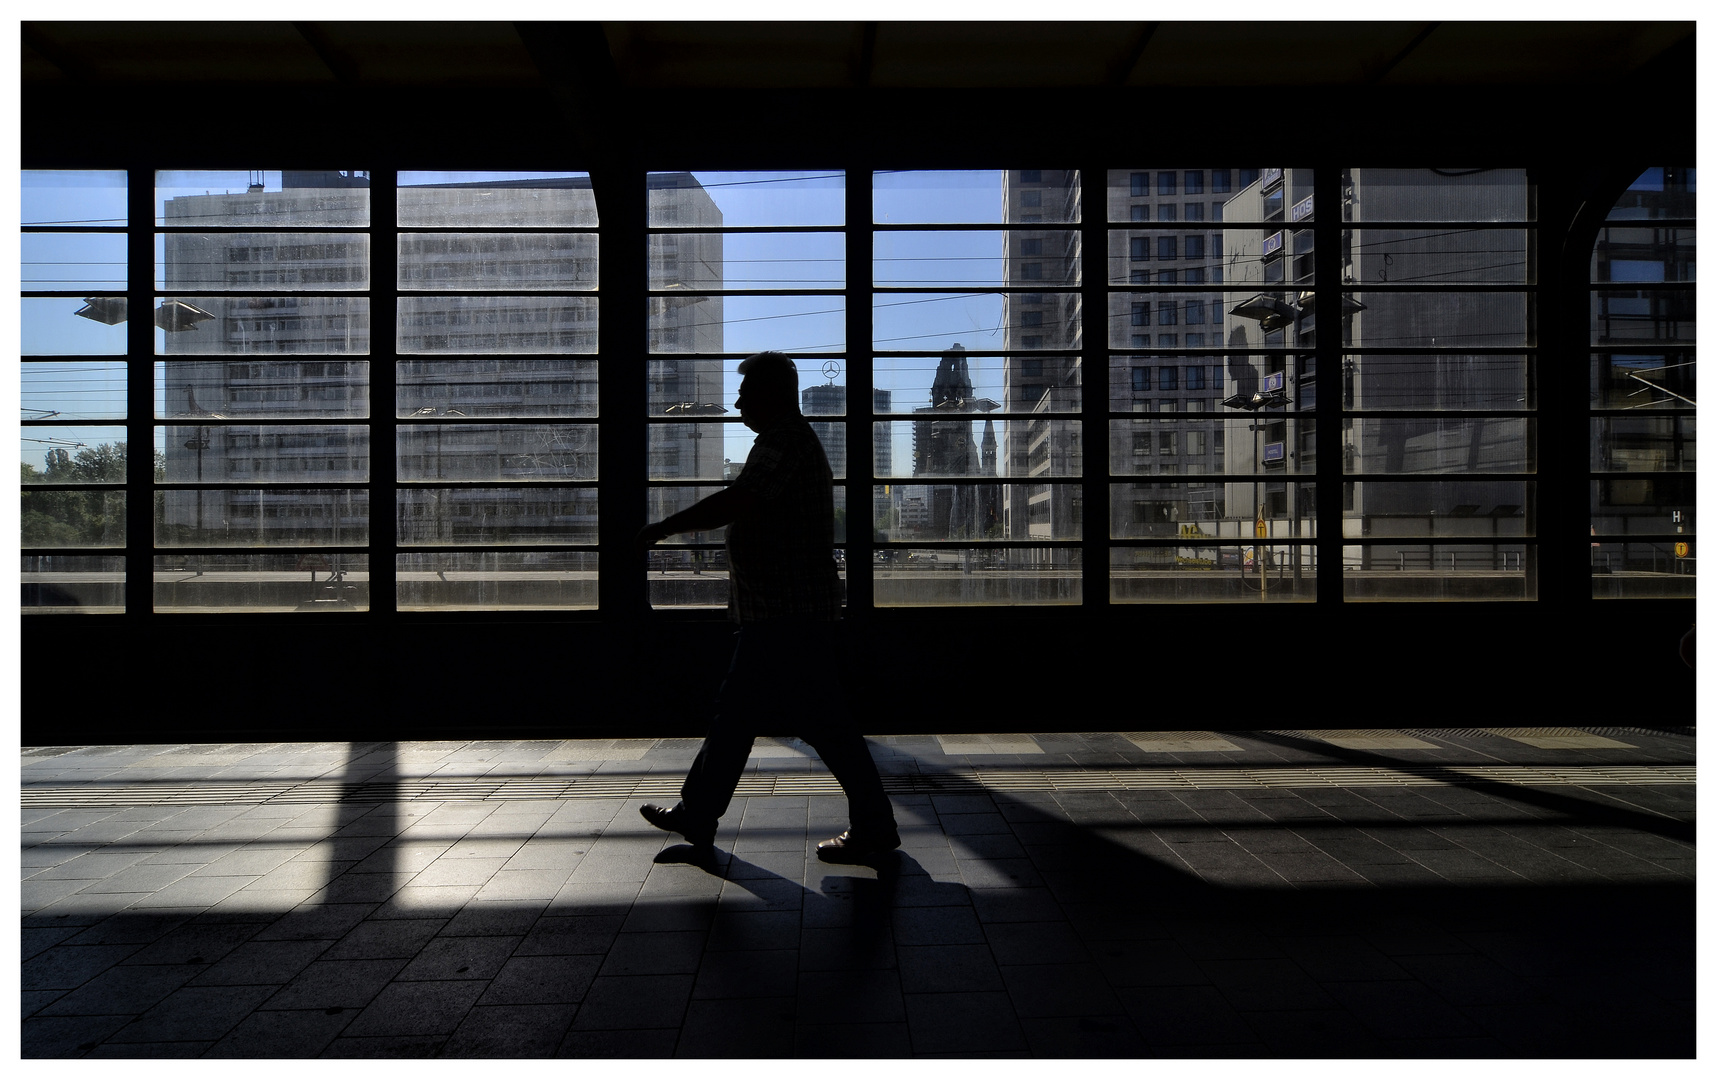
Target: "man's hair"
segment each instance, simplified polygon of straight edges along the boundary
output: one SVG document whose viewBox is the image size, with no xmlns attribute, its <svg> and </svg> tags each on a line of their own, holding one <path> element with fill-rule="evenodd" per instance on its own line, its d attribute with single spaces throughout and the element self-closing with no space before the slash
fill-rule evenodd
<svg viewBox="0 0 1717 1080">
<path fill-rule="evenodd" d="M 785 354 L 775 351 L 763 351 L 748 357 L 739 364 L 737 370 L 750 384 L 751 392 L 758 397 L 798 406 L 798 374 L 794 361 Z"/>
</svg>

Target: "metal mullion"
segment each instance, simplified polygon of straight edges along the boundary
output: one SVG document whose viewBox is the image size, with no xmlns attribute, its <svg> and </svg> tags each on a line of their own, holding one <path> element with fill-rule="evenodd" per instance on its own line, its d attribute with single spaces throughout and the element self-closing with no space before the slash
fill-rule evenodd
<svg viewBox="0 0 1717 1080">
<path fill-rule="evenodd" d="M 1352 226 L 1333 212 L 1307 223 L 1313 233 L 1313 291 L 1316 311 L 1337 313 L 1332 333 L 1320 329 L 1312 352 L 1323 383 L 1314 412 L 1317 425 L 1313 443 L 1317 459 L 1312 479 L 1316 486 L 1313 515 L 1315 563 L 1315 601 L 1324 605 L 1344 603 L 1343 522 L 1342 503 L 1345 479 L 1341 449 L 1342 401 L 1339 388 L 1345 328 L 1342 320 L 1341 233 Z M 1318 162 L 1313 175 L 1313 205 L 1335 209 L 1341 205 L 1342 169 L 1333 162 Z"/>
<path fill-rule="evenodd" d="M 370 499 L 370 617 L 385 628 L 396 624 L 398 612 L 397 572 L 398 540 L 397 447 L 397 382 L 398 274 L 397 169 L 383 169 L 370 172 L 370 397 Z"/>
<path fill-rule="evenodd" d="M 127 172 L 127 284 L 125 290 L 128 312 L 126 335 L 127 404 L 126 421 L 128 447 L 148 448 L 146 452 L 128 453 L 127 472 L 124 613 L 126 624 L 140 634 L 147 632 L 153 609 L 154 526 L 154 327 L 151 313 L 154 309 L 154 218 L 155 176 L 152 164 L 134 162 Z"/>
</svg>

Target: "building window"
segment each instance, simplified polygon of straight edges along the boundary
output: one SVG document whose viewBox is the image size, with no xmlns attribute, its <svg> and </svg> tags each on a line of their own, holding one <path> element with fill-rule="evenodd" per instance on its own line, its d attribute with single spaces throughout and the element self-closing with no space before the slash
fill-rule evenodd
<svg viewBox="0 0 1717 1080">
<path fill-rule="evenodd" d="M 1205 301 L 1201 299 L 1190 299 L 1185 302 L 1185 323 L 1190 324 L 1202 324 L 1204 320 L 1204 313 Z"/>
<path fill-rule="evenodd" d="M 1157 259 L 1162 260 L 1174 260 L 1177 256 L 1177 236 L 1159 236 L 1157 246 Z"/>
<path fill-rule="evenodd" d="M 1205 239 L 1203 235 L 1187 235 L 1185 239 L 1185 258 L 1189 260 L 1198 260 L 1204 258 Z"/>
<path fill-rule="evenodd" d="M 1136 198 L 1149 196 L 1149 174 L 1144 172 L 1132 172 L 1130 176 L 1130 196 Z"/>
<path fill-rule="evenodd" d="M 1150 325 L 1150 307 L 1149 302 L 1133 302 L 1131 306 L 1131 326 L 1143 326 Z"/>
<path fill-rule="evenodd" d="M 1129 284 L 1136 285 L 1144 285 L 1149 283 L 1149 271 L 1144 269 L 1134 269 L 1129 272 Z"/>
<path fill-rule="evenodd" d="M 1163 300 L 1158 302 L 1157 315 L 1158 325 L 1163 326 L 1177 325 L 1177 302 L 1173 300 Z"/>
<path fill-rule="evenodd" d="M 1174 269 L 1163 269 L 1158 272 L 1158 284 L 1161 286 L 1172 286 L 1179 283 L 1178 271 Z"/>
<path fill-rule="evenodd" d="M 1041 183 L 1041 170 L 1020 170 L 1020 182 L 1024 184 L 1030 184 Z"/>
<path fill-rule="evenodd" d="M 1171 171 L 1163 171 L 1158 174 L 1157 195 L 1162 196 L 1172 196 L 1176 194 L 1176 174 Z"/>
<path fill-rule="evenodd" d="M 1172 222 L 1176 221 L 1176 205 L 1173 203 L 1160 203 L 1157 208 L 1157 220 L 1160 222 Z"/>
<path fill-rule="evenodd" d="M 1032 238 L 1030 239 L 1022 239 L 1020 246 L 1020 255 L 1025 256 L 1041 256 L 1043 251 L 1043 242 L 1041 238 Z"/>
<path fill-rule="evenodd" d="M 1173 366 L 1158 367 L 1158 390 L 1169 391 L 1178 389 L 1178 369 Z"/>
<path fill-rule="evenodd" d="M 1149 259 L 1149 237 L 1136 236 L 1129 238 L 1129 256 L 1131 261 L 1141 261 Z"/>
<path fill-rule="evenodd" d="M 1216 169 L 1211 171 L 1211 190 L 1215 193 L 1228 193 L 1231 189 L 1231 169 Z"/>
<path fill-rule="evenodd" d="M 1204 284 L 1206 279 L 1206 269 L 1203 267 L 1194 267 L 1185 269 L 1184 278 L 1184 283 L 1189 285 Z M 1220 268 L 1217 268 L 1217 272 L 1220 273 Z"/>
<path fill-rule="evenodd" d="M 1205 385 L 1205 368 L 1195 365 L 1186 367 L 1185 372 L 1186 377 L 1185 381 L 1187 390 L 1202 390 Z"/>
<path fill-rule="evenodd" d="M 1038 208 L 1042 206 L 1042 190 L 1025 190 L 1020 193 L 1021 199 L 1021 206 L 1027 208 Z"/>
<path fill-rule="evenodd" d="M 1185 194 L 1201 194 L 1204 189 L 1204 174 L 1202 170 L 1188 170 L 1185 174 Z"/>
<path fill-rule="evenodd" d="M 1198 221 L 1202 221 L 1204 217 L 1204 204 L 1200 202 L 1190 202 L 1185 204 L 1183 220 L 1190 222 Z"/>
<path fill-rule="evenodd" d="M 1222 222 L 1224 219 L 1224 203 L 1218 201 L 1211 204 L 1211 209 L 1210 220 L 1213 222 Z"/>
<path fill-rule="evenodd" d="M 1129 207 L 1130 220 L 1134 222 L 1148 222 L 1150 219 L 1150 206 L 1147 204 L 1138 204 Z"/>
<path fill-rule="evenodd" d="M 1133 367 L 1131 371 L 1131 384 L 1134 393 L 1148 392 L 1150 388 L 1149 367 Z"/>
</svg>

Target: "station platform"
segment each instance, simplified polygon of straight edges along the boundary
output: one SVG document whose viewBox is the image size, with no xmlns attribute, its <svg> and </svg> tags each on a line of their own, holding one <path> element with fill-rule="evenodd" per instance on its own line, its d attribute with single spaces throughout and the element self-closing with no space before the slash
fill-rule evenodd
<svg viewBox="0 0 1717 1080">
<path fill-rule="evenodd" d="M 846 827 L 844 798 L 810 751 L 794 739 L 761 739 L 708 858 L 639 818 L 641 802 L 673 803 L 698 739 L 32 746 L 21 750 L 21 1051 L 24 1058 L 1169 1058 L 1186 1059 L 1691 1058 L 1696 1054 L 1695 739 L 1693 729 L 1501 727 L 1446 729 L 1113 732 L 886 736 L 870 740 L 902 827 L 902 850 L 872 866 L 820 863 L 814 846 Z"/>
</svg>

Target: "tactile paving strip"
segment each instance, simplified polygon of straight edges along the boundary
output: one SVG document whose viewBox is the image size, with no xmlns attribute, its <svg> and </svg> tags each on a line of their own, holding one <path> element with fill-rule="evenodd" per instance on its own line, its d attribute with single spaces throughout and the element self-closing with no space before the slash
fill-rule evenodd
<svg viewBox="0 0 1717 1080">
<path fill-rule="evenodd" d="M 1541 786 L 1694 785 L 1695 766 L 1612 766 L 1550 767 L 1498 765 L 1396 769 L 1377 767 L 1246 767 L 1207 769 L 1146 766 L 1128 768 L 1010 769 L 958 768 L 929 773 L 884 774 L 884 788 L 893 795 L 1006 791 L 1280 788 L 1339 788 L 1499 784 Z M 425 778 L 347 783 L 338 780 L 227 782 L 167 781 L 129 784 L 25 785 L 21 792 L 21 806 L 70 808 L 175 805 L 599 799 L 677 796 L 682 778 L 676 774 L 608 774 L 571 777 Z M 827 772 L 757 772 L 741 779 L 737 796 L 840 795 L 840 787 Z"/>
</svg>

